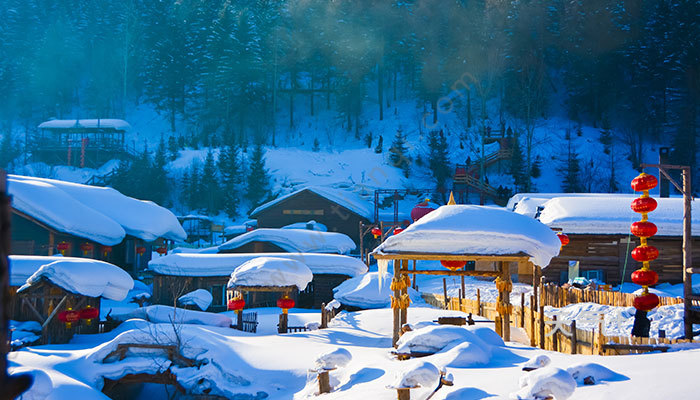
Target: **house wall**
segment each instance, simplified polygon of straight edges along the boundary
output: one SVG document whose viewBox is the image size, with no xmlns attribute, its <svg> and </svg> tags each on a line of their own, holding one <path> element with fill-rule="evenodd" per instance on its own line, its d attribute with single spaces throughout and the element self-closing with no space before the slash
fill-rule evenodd
<svg viewBox="0 0 700 400">
<path fill-rule="evenodd" d="M 287 251 L 274 244 L 269 242 L 259 241 L 251 241 L 239 247 L 231 249 L 221 250 L 220 253 L 280 253 L 286 253 Z"/>
<path fill-rule="evenodd" d="M 552 259 L 551 264 L 542 270 L 548 282 L 563 283 L 564 275 L 568 276 L 569 261 L 579 261 L 581 274 L 585 271 L 596 270 L 603 270 L 605 282 L 611 284 L 619 284 L 624 276 L 624 282 L 631 282 L 631 273 L 641 267 L 641 263 L 636 262 L 629 254 L 640 243 L 638 237 L 630 236 L 628 245 L 628 235 L 584 235 L 568 234 L 570 243 L 562 249 L 560 255 Z M 647 242 L 659 249 L 660 255 L 658 259 L 651 262 L 651 268 L 659 274 L 659 282 L 682 283 L 682 239 L 678 237 L 653 237 Z M 700 238 L 696 237 L 692 240 L 693 254 L 693 265 L 700 265 Z"/>
<path fill-rule="evenodd" d="M 259 228 L 280 228 L 289 224 L 314 220 L 325 225 L 329 232 L 339 232 L 347 235 L 359 246 L 359 225 L 360 221 L 368 223 L 367 219 L 329 200 L 310 191 L 305 190 L 258 213 L 253 217 L 257 219 Z"/>
</svg>

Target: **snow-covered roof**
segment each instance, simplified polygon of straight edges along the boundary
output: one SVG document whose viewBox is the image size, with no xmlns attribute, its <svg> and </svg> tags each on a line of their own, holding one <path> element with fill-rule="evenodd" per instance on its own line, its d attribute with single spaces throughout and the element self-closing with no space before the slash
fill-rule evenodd
<svg viewBox="0 0 700 400">
<path fill-rule="evenodd" d="M 345 281 L 333 289 L 334 295 L 334 299 L 345 305 L 357 307 L 363 309 L 385 308 L 390 306 L 390 298 L 393 293 L 390 287 L 391 283 L 391 276 L 387 273 L 383 273 L 381 281 L 379 272 L 371 272 L 366 274 L 349 279 Z M 408 293 L 414 303 L 420 299 L 420 294 L 412 288 L 408 287 Z"/>
<path fill-rule="evenodd" d="M 560 242 L 556 235 L 550 228 L 536 220 L 503 209 L 471 205 L 447 205 L 441 207 L 422 218 L 397 235 L 393 235 L 373 251 L 379 254 L 414 253 L 476 255 L 514 255 L 523 254 L 529 256 L 531 261 L 538 266 L 546 267 L 552 258 L 559 254 Z"/>
<path fill-rule="evenodd" d="M 287 225 L 282 227 L 282 229 L 303 229 L 319 231 L 324 232 L 328 232 L 327 226 L 314 220 L 311 220 L 307 222 L 299 222 Z"/>
<path fill-rule="evenodd" d="M 67 259 L 67 258 L 60 256 L 37 256 L 15 255 L 9 255 L 9 259 L 10 277 L 9 286 L 20 286 L 24 284 L 28 278 L 34 274 L 40 267 L 58 260 Z"/>
<path fill-rule="evenodd" d="M 590 197 L 594 198 L 599 197 L 606 197 L 604 198 L 616 197 L 633 198 L 637 196 L 637 195 L 630 193 L 625 194 L 619 193 L 517 193 L 510 198 L 506 206 L 507 210 L 516 211 L 521 207 L 520 203 L 527 199 L 529 204 L 528 208 L 534 207 L 536 212 L 537 206 L 541 206 L 547 201 L 557 197 Z M 526 214 L 525 209 L 523 211 L 518 213 Z"/>
<path fill-rule="evenodd" d="M 369 202 L 353 192 L 325 187 L 315 186 L 308 186 L 283 196 L 281 196 L 256 208 L 250 215 L 252 218 L 260 212 L 266 209 L 290 198 L 300 193 L 308 190 L 341 206 L 369 220 L 373 220 L 373 210 L 372 206 Z"/>
<path fill-rule="evenodd" d="M 288 252 L 317 253 L 328 253 L 345 254 L 356 248 L 355 243 L 345 234 L 333 232 L 324 232 L 311 230 L 260 228 L 246 233 L 231 239 L 218 247 L 219 251 L 234 249 L 253 241 L 268 242 L 273 244 Z"/>
<path fill-rule="evenodd" d="M 578 234 L 629 234 L 631 223 L 640 219 L 640 215 L 631 210 L 631 198 L 621 197 L 557 197 L 545 203 L 539 218 L 541 222 L 553 228 L 561 228 L 565 233 Z M 655 198 L 658 204 L 657 209 L 649 214 L 649 220 L 658 226 L 658 236 L 681 236 L 683 229 L 683 198 Z M 700 235 L 700 216 L 697 212 L 692 214 L 692 229 L 693 235 Z M 692 208 L 697 211 L 700 206 L 700 200 L 692 201 Z"/>
<path fill-rule="evenodd" d="M 181 305 L 194 305 L 198 306 L 200 310 L 205 311 L 211 304 L 213 300 L 213 296 L 208 290 L 200 288 L 190 292 L 182 296 L 177 299 L 177 303 Z"/>
<path fill-rule="evenodd" d="M 20 292 L 43 280 L 46 280 L 70 292 L 91 297 L 101 297 L 122 302 L 134 285 L 134 281 L 126 271 L 114 265 L 102 261 L 84 258 L 66 257 L 44 265 L 28 278 L 26 282 L 17 292 Z"/>
<path fill-rule="evenodd" d="M 281 287 L 296 286 L 301 292 L 312 281 L 313 277 L 312 271 L 304 263 L 290 258 L 270 257 L 258 257 L 244 263 L 236 268 L 233 272 L 227 286 L 228 288 L 237 287 L 268 286 Z"/>
<path fill-rule="evenodd" d="M 111 188 L 92 186 L 50 179 L 12 175 L 8 175 L 8 191 L 13 197 L 12 206 L 18 210 L 59 231 L 90 239 L 105 245 L 113 245 L 121 242 L 126 234 L 148 241 L 152 241 L 160 237 L 179 241 L 186 240 L 186 233 L 172 212 L 150 201 L 143 201 L 128 197 Z"/>
<path fill-rule="evenodd" d="M 83 119 L 77 120 L 73 119 L 69 120 L 57 120 L 52 120 L 41 123 L 38 127 L 40 129 L 60 129 L 83 128 L 93 129 L 98 128 L 109 128 L 127 131 L 131 129 L 130 123 L 120 119 Z"/>
<path fill-rule="evenodd" d="M 158 274 L 178 276 L 228 276 L 240 265 L 252 259 L 263 256 L 293 259 L 306 264 L 314 274 L 336 274 L 354 277 L 366 273 L 369 268 L 359 259 L 343 255 L 306 253 L 271 253 L 211 254 L 183 253 L 172 253 L 165 256 L 156 258 L 149 262 L 149 269 Z"/>
</svg>

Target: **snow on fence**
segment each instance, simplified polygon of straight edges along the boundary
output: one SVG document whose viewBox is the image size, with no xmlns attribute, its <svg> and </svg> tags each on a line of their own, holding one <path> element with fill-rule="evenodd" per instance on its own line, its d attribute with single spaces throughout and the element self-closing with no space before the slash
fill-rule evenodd
<svg viewBox="0 0 700 400">
<path fill-rule="evenodd" d="M 557 322 L 556 315 L 552 318 L 547 317 L 544 312 L 544 306 L 540 306 L 538 310 L 533 309 L 534 299 L 531 295 L 529 303 L 525 303 L 525 293 L 521 298 L 521 305 L 513 305 L 511 325 L 523 329 L 530 340 L 530 346 L 570 354 L 620 355 L 653 351 L 667 351 L 670 345 L 694 342 L 686 339 L 672 339 L 663 337 L 655 338 L 634 338 L 630 336 L 608 336 L 604 334 L 603 314 L 599 315 L 600 320 L 595 330 L 586 330 L 577 328 L 575 319 L 571 324 Z M 498 318 L 496 303 L 480 302 L 480 292 L 477 288 L 477 300 L 455 297 L 449 298 L 446 305 L 444 295 L 430 294 L 423 294 L 423 298 L 428 304 L 438 307 L 481 316 L 494 321 Z"/>
<path fill-rule="evenodd" d="M 559 308 L 564 307 L 570 304 L 576 304 L 584 302 L 588 302 L 619 307 L 632 307 L 635 296 L 635 294 L 612 291 L 590 290 L 584 290 L 572 287 L 567 288 L 547 283 L 542 291 L 544 296 L 544 304 Z M 660 297 L 660 306 L 664 306 L 678 304 L 683 304 L 683 298 L 677 297 Z"/>
</svg>

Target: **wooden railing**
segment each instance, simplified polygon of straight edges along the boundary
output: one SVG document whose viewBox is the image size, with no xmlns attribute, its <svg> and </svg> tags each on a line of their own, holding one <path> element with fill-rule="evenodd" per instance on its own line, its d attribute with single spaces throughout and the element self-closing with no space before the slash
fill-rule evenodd
<svg viewBox="0 0 700 400">
<path fill-rule="evenodd" d="M 613 291 L 589 290 L 584 290 L 576 288 L 567 288 L 549 284 L 545 284 L 543 292 L 544 300 L 543 304 L 559 308 L 572 304 L 587 302 L 620 307 L 632 307 L 635 295 L 631 293 L 625 293 Z M 683 304 L 683 298 L 677 297 L 660 297 L 660 305 L 664 306 L 678 304 Z"/>
</svg>

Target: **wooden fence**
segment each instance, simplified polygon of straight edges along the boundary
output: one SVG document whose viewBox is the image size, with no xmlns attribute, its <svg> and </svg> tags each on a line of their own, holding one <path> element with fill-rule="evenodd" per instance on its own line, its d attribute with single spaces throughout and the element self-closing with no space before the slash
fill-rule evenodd
<svg viewBox="0 0 700 400">
<path fill-rule="evenodd" d="M 551 284 L 546 284 L 542 287 L 543 304 L 559 308 L 572 304 L 588 302 L 604 305 L 623 307 L 632 307 L 635 295 L 631 293 L 624 293 L 612 291 L 592 290 L 584 290 L 576 288 L 566 288 Z M 660 297 L 660 306 L 664 306 L 678 304 L 683 304 L 683 298 L 677 297 Z"/>
<path fill-rule="evenodd" d="M 537 307 L 532 295 L 526 303 L 524 293 L 519 305 L 513 305 L 511 320 L 512 326 L 523 329 L 529 338 L 531 346 L 553 351 L 576 354 L 618 355 L 651 351 L 666 351 L 671 344 L 692 342 L 690 340 L 662 338 L 633 338 L 629 336 L 605 336 L 604 329 L 603 314 L 598 315 L 600 319 L 597 326 L 594 330 L 585 330 L 576 327 L 576 320 L 569 324 L 557 322 L 556 317 L 550 318 L 544 314 L 544 306 Z M 449 298 L 446 305 L 443 295 L 429 294 L 424 294 L 423 298 L 428 304 L 441 308 L 460 311 L 484 317 L 495 322 L 498 315 L 495 303 L 482 302 L 471 299 Z M 477 291 L 478 298 L 481 292 Z"/>
</svg>

